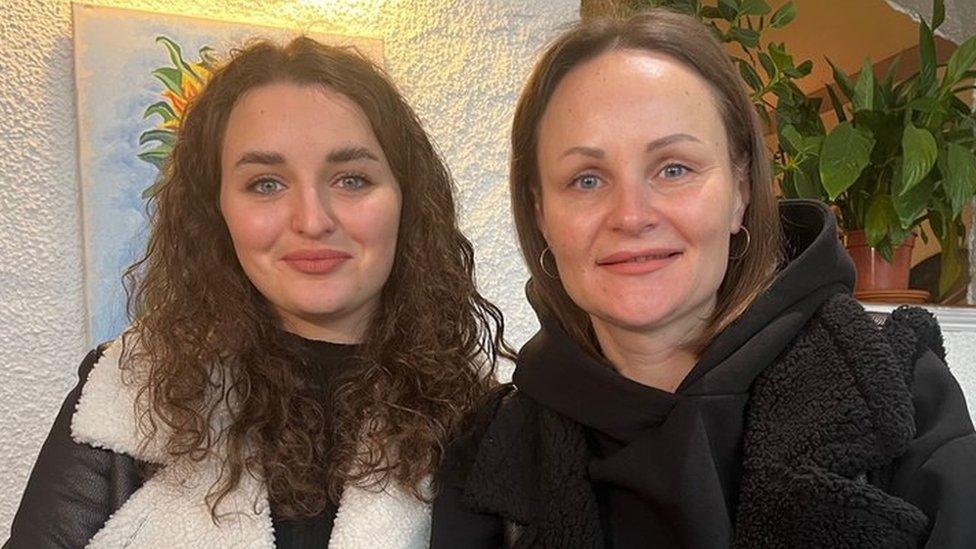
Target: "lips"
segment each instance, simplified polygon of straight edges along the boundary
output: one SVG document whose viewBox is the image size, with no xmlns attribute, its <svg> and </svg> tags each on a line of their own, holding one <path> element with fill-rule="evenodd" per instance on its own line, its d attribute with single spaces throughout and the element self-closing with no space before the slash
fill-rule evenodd
<svg viewBox="0 0 976 549">
<path fill-rule="evenodd" d="M 282 257 L 283 261 L 292 268 L 302 273 L 309 274 L 326 274 L 331 272 L 339 267 L 353 256 L 345 251 L 326 249 L 320 250 L 297 250 L 289 253 Z"/>
<path fill-rule="evenodd" d="M 669 249 L 645 249 L 645 250 L 617 252 L 597 260 L 597 265 L 613 273 L 633 275 L 645 274 L 659 270 L 669 265 L 682 255 L 681 250 Z"/>
</svg>

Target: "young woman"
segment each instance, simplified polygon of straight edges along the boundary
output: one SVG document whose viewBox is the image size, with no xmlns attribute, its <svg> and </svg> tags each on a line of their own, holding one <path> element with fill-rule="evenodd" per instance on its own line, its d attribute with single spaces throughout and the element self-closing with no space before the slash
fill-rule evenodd
<svg viewBox="0 0 976 549">
<path fill-rule="evenodd" d="M 762 131 L 735 69 L 710 31 L 692 18 L 654 10 L 628 20 L 584 22 L 557 39 L 540 60 L 521 97 L 513 124 L 511 181 L 514 213 L 522 250 L 533 276 L 527 293 L 540 318 L 541 330 L 520 351 L 512 387 L 506 387 L 448 452 L 433 515 L 432 547 L 535 547 L 585 548 L 677 547 L 970 547 L 976 537 L 976 524 L 967 516 L 976 491 L 976 438 L 961 391 L 946 367 L 937 324 L 920 309 L 900 309 L 879 329 L 850 294 L 855 275 L 828 209 L 814 201 L 774 202 Z"/>
<path fill-rule="evenodd" d="M 430 475 L 441 459 L 444 443 L 466 411 L 491 387 L 494 359 L 503 349 L 501 314 L 475 290 L 472 246 L 457 229 L 450 177 L 411 109 L 380 70 L 355 52 L 299 37 L 283 48 L 263 41 L 244 48 L 217 72 L 187 112 L 161 188 L 152 203 L 151 235 L 145 257 L 129 271 L 133 323 L 120 339 L 93 350 L 81 365 L 79 386 L 70 393 L 35 466 L 13 525 L 8 547 L 426 547 L 429 533 Z"/>
</svg>

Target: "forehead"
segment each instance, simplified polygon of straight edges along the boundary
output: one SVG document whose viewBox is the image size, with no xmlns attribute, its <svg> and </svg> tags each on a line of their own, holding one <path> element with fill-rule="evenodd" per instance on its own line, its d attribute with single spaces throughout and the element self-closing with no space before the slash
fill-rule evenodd
<svg viewBox="0 0 976 549">
<path fill-rule="evenodd" d="M 246 92 L 235 103 L 229 115 L 225 130 L 223 150 L 259 146 L 271 148 L 287 145 L 293 146 L 297 140 L 310 146 L 334 146 L 338 143 L 350 141 L 365 142 L 376 145 L 376 139 L 366 114 L 352 99 L 326 86 L 278 82 L 257 87 Z"/>
<path fill-rule="evenodd" d="M 578 141 L 597 138 L 596 133 L 623 138 L 636 134 L 640 138 L 649 140 L 675 133 L 687 133 L 723 146 L 726 142 L 724 127 L 714 92 L 710 84 L 692 69 L 669 55 L 641 50 L 622 49 L 606 52 L 571 69 L 556 87 L 540 122 L 540 145 L 550 139 Z"/>
</svg>

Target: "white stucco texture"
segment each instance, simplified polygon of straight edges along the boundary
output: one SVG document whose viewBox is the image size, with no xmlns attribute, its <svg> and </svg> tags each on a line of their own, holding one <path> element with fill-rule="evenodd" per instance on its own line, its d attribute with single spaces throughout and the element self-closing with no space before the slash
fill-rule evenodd
<svg viewBox="0 0 976 549">
<path fill-rule="evenodd" d="M 0 310 L 0 362 L 3 366 L 0 398 L 0 539 L 5 538 L 32 464 L 66 393 L 75 384 L 77 367 L 86 352 L 82 241 L 77 164 L 70 2 L 64 0 L 4 0 L 0 5 Z M 122 0 L 104 0 L 94 4 L 383 39 L 386 67 L 420 116 L 456 178 L 460 192 L 462 227 L 476 247 L 479 280 L 486 295 L 505 310 L 511 342 L 519 345 L 536 329 L 535 319 L 521 292 L 526 275 L 515 243 L 507 193 L 508 133 L 517 93 L 542 45 L 563 25 L 578 18 L 579 2 L 574 0 Z"/>
<path fill-rule="evenodd" d="M 0 319 L 0 504 L 0 540 L 4 539 L 34 460 L 67 391 L 76 383 L 76 369 L 87 350 L 86 322 L 72 58 L 71 9 L 68 0 L 0 0 Z M 462 227 L 476 247 L 479 283 L 488 298 L 500 305 L 506 316 L 509 340 L 518 347 L 536 330 L 536 320 L 521 292 L 527 276 L 516 246 L 507 190 L 508 132 L 517 94 L 542 44 L 578 15 L 579 0 L 96 0 L 99 5 L 173 13 L 322 32 L 374 37 L 383 40 L 386 66 L 420 116 L 458 181 Z M 976 341 L 970 333 L 947 334 L 950 365 L 972 398 L 976 400 Z M 971 0 L 948 0 L 946 32 L 960 19 L 968 30 L 974 28 Z"/>
</svg>

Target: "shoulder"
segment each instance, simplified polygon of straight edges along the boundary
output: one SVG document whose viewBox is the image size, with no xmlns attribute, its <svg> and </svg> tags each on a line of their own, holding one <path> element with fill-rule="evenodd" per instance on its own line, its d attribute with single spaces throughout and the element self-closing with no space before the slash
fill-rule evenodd
<svg viewBox="0 0 976 549">
<path fill-rule="evenodd" d="M 515 435 L 520 432 L 532 413 L 532 405 L 512 383 L 506 383 L 493 390 L 478 408 L 472 413 L 448 446 L 439 472 L 440 482 L 446 484 L 463 485 L 471 467 L 484 445 L 497 445 L 501 439 L 509 439 L 508 434 Z"/>
</svg>

